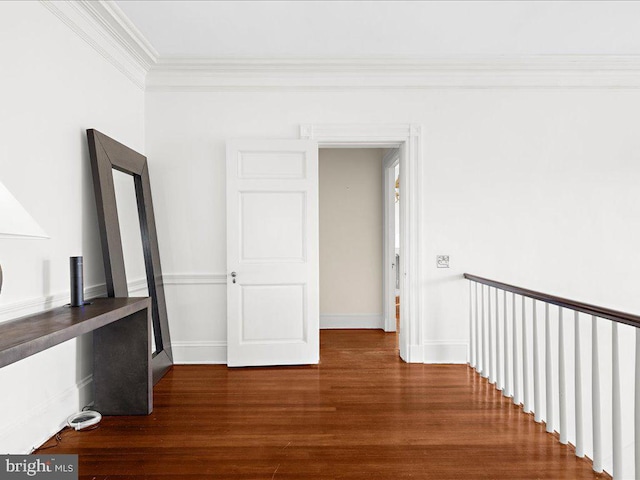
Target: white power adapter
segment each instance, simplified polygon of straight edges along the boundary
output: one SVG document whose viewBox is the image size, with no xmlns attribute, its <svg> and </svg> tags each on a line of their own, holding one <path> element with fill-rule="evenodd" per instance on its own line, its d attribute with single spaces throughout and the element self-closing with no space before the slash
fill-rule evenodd
<svg viewBox="0 0 640 480">
<path fill-rule="evenodd" d="M 72 415 L 67 419 L 67 423 L 69 427 L 73 428 L 77 431 L 79 431 L 95 425 L 101 421 L 102 417 L 100 413 L 95 411 L 87 410 Z"/>
</svg>

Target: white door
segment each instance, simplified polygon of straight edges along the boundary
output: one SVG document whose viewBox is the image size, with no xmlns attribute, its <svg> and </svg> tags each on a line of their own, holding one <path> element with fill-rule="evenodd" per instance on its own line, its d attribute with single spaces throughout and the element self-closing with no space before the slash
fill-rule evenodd
<svg viewBox="0 0 640 480">
<path fill-rule="evenodd" d="M 227 142 L 227 265 L 228 269 L 227 290 L 227 366 L 256 366 L 318 363 L 319 356 L 318 151 L 317 143 L 309 140 L 245 140 Z"/>
<path fill-rule="evenodd" d="M 383 246 L 384 250 L 383 257 L 384 264 L 383 269 L 383 300 L 385 316 L 385 331 L 390 332 L 396 331 L 396 278 L 399 267 L 396 257 L 396 222 L 400 220 L 396 216 L 396 175 L 395 168 L 399 161 L 399 149 L 396 148 L 389 151 L 385 156 L 383 160 L 383 178 L 384 184 L 383 188 L 384 200 L 384 237 Z"/>
</svg>

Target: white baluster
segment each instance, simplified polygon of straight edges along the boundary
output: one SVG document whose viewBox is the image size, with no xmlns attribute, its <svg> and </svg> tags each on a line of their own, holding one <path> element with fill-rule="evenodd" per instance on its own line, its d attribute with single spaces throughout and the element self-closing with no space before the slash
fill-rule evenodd
<svg viewBox="0 0 640 480">
<path fill-rule="evenodd" d="M 575 373 L 575 406 L 576 450 L 576 456 L 581 458 L 585 455 L 583 431 L 583 415 L 582 392 L 582 380 L 581 357 L 581 343 L 580 338 L 579 311 L 574 311 L 574 323 L 575 335 L 574 333 L 575 345 L 574 365 Z"/>
<path fill-rule="evenodd" d="M 513 370 L 514 374 L 513 391 L 513 400 L 514 404 L 519 405 L 522 401 L 520 391 L 520 372 L 518 362 L 518 333 L 516 313 L 516 297 L 515 293 L 512 293 L 512 299 L 513 335 L 512 344 L 513 342 Z"/>
<path fill-rule="evenodd" d="M 558 342 L 559 364 L 559 369 L 558 373 L 559 377 L 559 406 L 560 440 L 560 444 L 567 444 L 568 443 L 566 394 L 565 352 L 564 330 L 563 319 L 563 311 L 562 307 L 559 307 L 558 320 Z"/>
<path fill-rule="evenodd" d="M 482 319 L 482 351 L 483 355 L 482 368 L 482 377 L 487 378 L 489 374 L 489 364 L 487 352 L 486 337 L 485 311 L 485 306 L 484 283 L 481 286 L 481 297 Z"/>
<path fill-rule="evenodd" d="M 475 345 L 476 357 L 475 368 L 478 373 L 481 371 L 481 356 L 480 345 L 479 322 L 478 294 L 478 284 L 479 283 L 475 282 Z"/>
<path fill-rule="evenodd" d="M 613 460 L 613 467 L 612 478 L 622 478 L 622 436 L 621 413 L 621 401 L 620 380 L 619 359 L 618 326 L 617 322 L 613 321 L 612 324 L 612 438 Z"/>
<path fill-rule="evenodd" d="M 634 391 L 635 395 L 634 404 L 634 447 L 635 469 L 635 478 L 640 478 L 640 381 L 637 380 L 640 378 L 640 328 L 636 326 L 635 331 L 636 335 L 635 356 L 635 387 Z"/>
<path fill-rule="evenodd" d="M 553 434 L 554 428 L 553 393 L 553 368 L 552 361 L 551 338 L 551 334 L 549 310 L 550 307 L 548 303 L 545 303 L 545 366 L 546 388 L 546 431 Z"/>
<path fill-rule="evenodd" d="M 475 355 L 473 337 L 473 298 L 472 283 L 473 282 L 469 281 L 469 363 L 471 367 L 475 367 Z"/>
<path fill-rule="evenodd" d="M 507 292 L 503 290 L 503 320 L 504 348 L 503 354 L 504 374 L 504 390 L 503 392 L 505 396 L 509 397 L 513 396 L 512 387 L 510 361 L 508 353 L 509 353 L 508 316 L 507 311 Z M 515 323 L 515 318 L 513 320 Z"/>
<path fill-rule="evenodd" d="M 599 473 L 603 472 L 602 461 L 601 422 L 600 382 L 599 367 L 599 351 L 597 325 L 597 318 L 592 315 L 592 414 L 593 436 L 593 470 Z"/>
<path fill-rule="evenodd" d="M 523 334 L 523 406 L 523 410 L 526 414 L 531 412 L 529 386 L 529 373 L 528 338 L 528 332 L 526 318 L 526 306 L 525 297 L 522 295 L 522 312 Z"/>
<path fill-rule="evenodd" d="M 541 408 L 540 374 L 538 336 L 538 328 L 536 306 L 536 300 L 533 298 L 533 307 L 532 311 L 533 319 L 533 383 L 534 405 L 534 420 L 539 423 L 542 421 Z"/>
<path fill-rule="evenodd" d="M 487 316 L 488 322 L 489 362 L 489 384 L 495 384 L 495 371 L 494 348 L 493 330 L 492 323 L 491 300 L 491 287 L 488 287 L 487 298 Z"/>
<path fill-rule="evenodd" d="M 501 371 L 502 367 L 501 363 L 501 359 L 503 352 L 501 352 L 500 333 L 499 303 L 499 298 L 498 288 L 495 289 L 495 311 L 496 333 L 496 370 L 497 390 L 503 390 L 504 383 Z"/>
</svg>

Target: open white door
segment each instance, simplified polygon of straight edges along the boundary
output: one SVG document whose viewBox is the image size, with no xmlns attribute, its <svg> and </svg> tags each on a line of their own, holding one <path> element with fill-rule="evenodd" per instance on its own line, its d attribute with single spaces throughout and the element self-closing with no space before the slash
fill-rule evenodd
<svg viewBox="0 0 640 480">
<path fill-rule="evenodd" d="M 400 221 L 396 217 L 396 178 L 395 168 L 399 163 L 400 152 L 398 148 L 389 150 L 383 159 L 383 206 L 384 210 L 383 265 L 383 288 L 384 328 L 386 332 L 396 332 L 396 282 L 399 266 L 396 257 L 396 221 Z"/>
<path fill-rule="evenodd" d="M 317 143 L 310 140 L 244 140 L 227 142 L 227 265 L 228 269 L 227 294 L 227 366 L 256 366 L 298 364 L 316 364 L 319 360 L 318 150 Z"/>
</svg>

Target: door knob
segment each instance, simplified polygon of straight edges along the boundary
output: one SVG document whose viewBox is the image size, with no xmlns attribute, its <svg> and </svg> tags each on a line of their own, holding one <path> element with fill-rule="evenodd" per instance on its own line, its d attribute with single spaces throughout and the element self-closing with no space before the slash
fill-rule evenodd
<svg viewBox="0 0 640 480">
<path fill-rule="evenodd" d="M 234 272 L 231 272 L 232 282 L 233 283 L 235 284 L 236 282 L 236 278 L 237 274 L 234 270 Z"/>
</svg>

